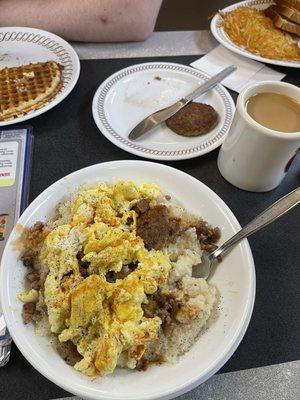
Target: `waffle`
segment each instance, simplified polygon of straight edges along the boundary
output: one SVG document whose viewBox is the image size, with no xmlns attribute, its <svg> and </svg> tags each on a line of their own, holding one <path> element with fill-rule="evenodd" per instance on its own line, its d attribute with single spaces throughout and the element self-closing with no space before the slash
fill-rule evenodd
<svg viewBox="0 0 300 400">
<path fill-rule="evenodd" d="M 61 66 L 54 61 L 47 61 L 47 62 L 24 65 L 17 67 L 5 68 L 0 70 L 0 121 L 9 120 L 24 115 L 40 108 L 50 101 L 58 92 L 62 85 Z"/>
</svg>

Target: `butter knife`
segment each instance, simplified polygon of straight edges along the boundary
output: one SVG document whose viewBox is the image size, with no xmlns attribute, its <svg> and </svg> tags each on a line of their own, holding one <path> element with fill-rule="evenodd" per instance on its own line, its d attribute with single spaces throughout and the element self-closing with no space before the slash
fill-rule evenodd
<svg viewBox="0 0 300 400">
<path fill-rule="evenodd" d="M 237 66 L 231 65 L 220 72 L 214 76 L 204 83 L 190 94 L 184 97 L 172 105 L 157 111 L 148 116 L 144 119 L 132 129 L 128 136 L 129 140 L 135 140 L 137 139 L 147 132 L 163 122 L 172 116 L 181 109 L 194 99 L 205 93 L 214 87 L 229 75 L 237 69 Z"/>
</svg>

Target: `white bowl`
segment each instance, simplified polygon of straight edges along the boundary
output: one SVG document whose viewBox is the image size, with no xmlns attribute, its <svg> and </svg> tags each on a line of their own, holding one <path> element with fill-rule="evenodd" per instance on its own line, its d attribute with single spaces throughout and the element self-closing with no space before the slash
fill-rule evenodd
<svg viewBox="0 0 300 400">
<path fill-rule="evenodd" d="M 252 312 L 255 295 L 255 269 L 250 247 L 246 240 L 237 246 L 224 260 L 214 275 L 212 281 L 218 288 L 221 294 L 221 303 L 219 317 L 200 337 L 189 352 L 175 365 L 152 366 L 145 372 L 118 369 L 112 375 L 92 380 L 77 372 L 63 361 L 46 339 L 36 335 L 32 326 L 23 324 L 21 315 L 22 305 L 16 298 L 16 293 L 23 289 L 25 269 L 13 248 L 13 243 L 20 234 L 14 229 L 10 236 L 2 258 L 0 283 L 3 312 L 10 332 L 17 346 L 30 363 L 43 375 L 64 389 L 77 395 L 90 399 L 121 399 L 125 400 L 170 399 L 190 390 L 203 382 L 220 369 L 233 353 L 239 344 L 247 328 Z M 215 193 L 202 183 L 181 171 L 159 164 L 141 161 L 116 161 L 91 166 L 68 175 L 52 185 L 36 198 L 22 215 L 18 223 L 23 226 L 31 226 L 34 222 L 48 218 L 59 201 L 66 195 L 73 192 L 78 185 L 94 181 L 107 181 L 111 182 L 121 179 L 128 179 L 138 182 L 146 181 L 155 182 L 174 197 L 184 204 L 187 209 L 203 217 L 212 224 L 222 228 L 222 242 L 240 229 L 240 225 L 229 208 Z"/>
</svg>

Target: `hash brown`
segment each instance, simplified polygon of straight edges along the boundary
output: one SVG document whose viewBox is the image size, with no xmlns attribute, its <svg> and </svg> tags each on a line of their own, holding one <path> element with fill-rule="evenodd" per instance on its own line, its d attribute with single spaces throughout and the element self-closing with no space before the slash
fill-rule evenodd
<svg viewBox="0 0 300 400">
<path fill-rule="evenodd" d="M 264 10 L 259 10 L 249 7 L 240 7 L 230 12 L 218 12 L 222 20 L 221 25 L 225 33 L 227 34 L 234 44 L 250 52 L 266 58 L 278 60 L 300 60 L 300 49 L 290 34 L 282 31 L 274 26 L 272 20 L 264 14 Z"/>
</svg>

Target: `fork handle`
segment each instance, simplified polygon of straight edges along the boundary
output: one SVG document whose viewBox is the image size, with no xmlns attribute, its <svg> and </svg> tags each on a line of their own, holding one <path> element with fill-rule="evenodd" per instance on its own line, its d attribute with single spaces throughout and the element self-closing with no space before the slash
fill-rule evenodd
<svg viewBox="0 0 300 400">
<path fill-rule="evenodd" d="M 237 243 L 266 226 L 277 219 L 296 206 L 300 203 L 300 186 L 298 188 L 289 193 L 277 201 L 260 214 L 232 237 L 214 251 L 208 255 L 209 259 L 212 261 L 220 256 L 232 246 Z"/>
</svg>

